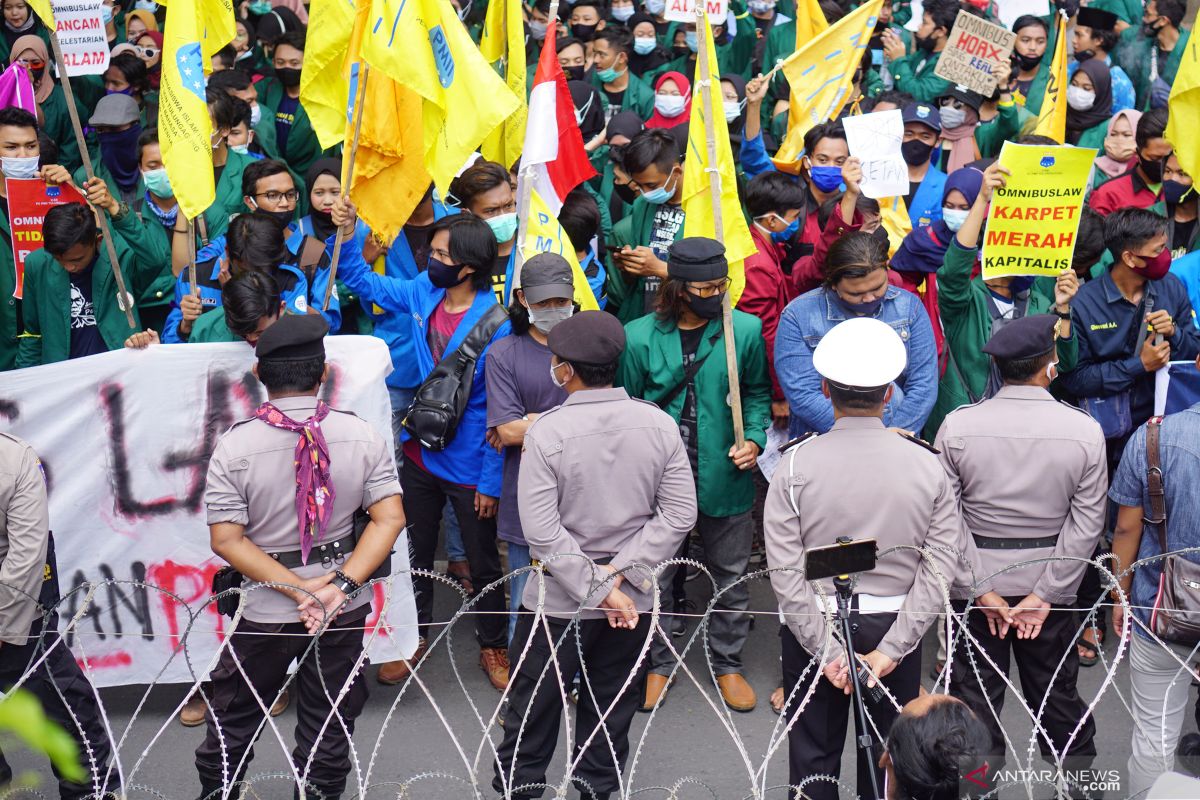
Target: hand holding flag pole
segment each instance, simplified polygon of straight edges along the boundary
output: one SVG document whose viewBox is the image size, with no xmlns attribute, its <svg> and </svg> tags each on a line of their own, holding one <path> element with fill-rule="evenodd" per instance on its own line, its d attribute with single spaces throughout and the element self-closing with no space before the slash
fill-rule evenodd
<svg viewBox="0 0 1200 800">
<path fill-rule="evenodd" d="M 342 195 L 349 197 L 355 158 L 359 144 L 361 133 L 366 83 L 368 79 L 369 65 L 363 61 L 358 61 L 359 70 L 354 103 L 354 120 L 351 134 L 351 124 L 347 125 L 346 137 L 349 143 L 348 153 L 343 164 L 341 179 Z M 329 278 L 322 305 L 322 311 L 327 311 L 335 284 L 343 236 L 340 230 L 336 234 L 331 260 Z"/>
</svg>

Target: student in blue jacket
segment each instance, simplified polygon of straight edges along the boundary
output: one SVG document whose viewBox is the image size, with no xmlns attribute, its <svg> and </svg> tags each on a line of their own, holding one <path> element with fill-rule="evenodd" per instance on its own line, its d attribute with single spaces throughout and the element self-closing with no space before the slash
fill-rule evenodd
<svg viewBox="0 0 1200 800">
<path fill-rule="evenodd" d="M 396 316 L 412 346 L 423 382 L 444 356 L 454 353 L 469 333 L 497 305 L 491 274 L 497 257 L 497 240 L 488 224 L 472 214 L 464 212 L 433 223 L 427 270 L 409 281 L 377 274 L 366 265 L 355 229 L 355 208 L 345 197 L 333 206 L 333 220 L 343 238 L 340 275 L 350 290 Z M 496 328 L 477 359 L 468 401 L 453 438 L 442 450 L 431 449 L 404 431 L 401 477 L 409 526 L 411 563 L 414 569 L 432 570 L 445 503 L 450 500 L 461 527 L 474 586 L 478 592 L 502 577 L 495 520 L 501 485 L 503 458 L 487 443 L 485 367 L 489 346 L 512 331 L 506 319 Z M 480 646 L 480 665 L 495 688 L 502 691 L 508 684 L 506 605 L 503 590 L 495 586 L 476 600 L 476 631 Z M 421 639 L 413 664 L 423 656 L 433 611 L 432 580 L 426 577 L 413 577 Z"/>
</svg>

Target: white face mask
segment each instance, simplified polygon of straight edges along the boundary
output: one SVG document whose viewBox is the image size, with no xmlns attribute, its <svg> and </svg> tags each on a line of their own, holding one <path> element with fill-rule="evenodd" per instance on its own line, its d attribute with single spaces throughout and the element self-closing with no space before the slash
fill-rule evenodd
<svg viewBox="0 0 1200 800">
<path fill-rule="evenodd" d="M 1069 107 L 1077 111 L 1086 111 L 1092 108 L 1096 99 L 1096 93 L 1090 90 L 1084 89 L 1078 86 L 1070 85 L 1067 91 L 1067 100 Z"/>
<path fill-rule="evenodd" d="M 1054 361 L 1046 366 L 1046 376 L 1051 382 L 1058 376 L 1058 361 Z"/>
<path fill-rule="evenodd" d="M 723 104 L 724 106 L 724 112 L 727 123 L 731 123 L 738 119 L 741 114 L 742 109 L 742 105 L 740 101 L 733 101 L 725 100 Z"/>
<path fill-rule="evenodd" d="M 683 112 L 686 102 L 684 97 L 680 95 L 675 95 L 655 94 L 655 109 L 664 116 L 670 118 L 680 116 Z"/>
<path fill-rule="evenodd" d="M 250 119 L 251 127 L 257 126 L 261 120 L 262 114 L 262 110 L 258 102 L 251 105 L 251 117 Z"/>
<path fill-rule="evenodd" d="M 565 365 L 568 362 L 560 362 L 557 364 L 552 364 L 550 368 L 550 375 L 552 383 L 560 389 L 565 388 L 566 383 L 570 380 L 570 376 L 560 383 L 557 377 L 557 369 Z"/>
<path fill-rule="evenodd" d="M 965 222 L 970 210 L 943 208 L 943 220 L 947 226 L 952 231 L 957 232 Z"/>
<path fill-rule="evenodd" d="M 38 173 L 39 156 L 32 156 L 28 157 L 0 157 L 0 170 L 6 178 L 21 179 L 31 179 L 36 177 Z"/>
<path fill-rule="evenodd" d="M 951 106 L 945 106 L 940 109 L 940 119 L 943 129 L 952 129 L 957 128 L 964 124 L 965 120 L 965 110 Z"/>
<path fill-rule="evenodd" d="M 542 309 L 527 307 L 530 322 L 543 334 L 548 334 L 555 326 L 573 315 L 574 309 L 572 304 L 560 307 L 553 307 Z"/>
</svg>

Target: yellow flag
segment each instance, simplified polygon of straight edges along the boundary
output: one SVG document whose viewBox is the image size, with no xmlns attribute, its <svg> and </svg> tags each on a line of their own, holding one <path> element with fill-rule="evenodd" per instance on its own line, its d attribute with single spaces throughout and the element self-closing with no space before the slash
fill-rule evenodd
<svg viewBox="0 0 1200 800">
<path fill-rule="evenodd" d="M 578 260 L 575 249 L 568 236 L 549 207 L 534 189 L 531 193 L 528 224 L 523 255 L 526 260 L 540 253 L 548 252 L 560 255 L 570 264 L 574 281 L 574 300 L 582 310 L 598 310 L 599 306 Z"/>
<path fill-rule="evenodd" d="M 162 76 L 159 109 L 159 127 L 162 155 L 174 193 L 186 217 L 190 219 L 197 217 L 215 201 L 215 193 L 212 157 L 211 122 L 205 95 L 204 69 L 206 60 L 202 56 L 202 27 L 196 0 L 172 0 L 166 18 L 162 58 Z"/>
<path fill-rule="evenodd" d="M 1065 143 L 1067 110 L 1066 89 L 1068 82 L 1066 43 L 1066 18 L 1060 13 L 1058 18 L 1056 47 L 1051 62 L 1047 84 L 1037 124 L 1034 130 L 1035 134 L 1049 137 L 1060 143 Z"/>
<path fill-rule="evenodd" d="M 196 12 L 199 16 L 202 49 L 206 74 L 211 72 L 211 56 L 231 42 L 236 34 L 236 21 L 232 0 L 196 0 Z M 171 0 L 160 0 L 159 5 L 166 7 Z"/>
<path fill-rule="evenodd" d="M 480 47 L 482 54 L 488 62 L 496 64 L 506 83 L 518 101 L 518 107 L 505 121 L 484 140 L 481 151 L 485 158 L 512 168 L 520 158 L 523 146 L 528 109 L 525 101 L 526 91 L 526 71 L 524 26 L 521 0 L 492 0 L 488 6 Z"/>
<path fill-rule="evenodd" d="M 796 4 L 796 50 L 798 50 L 824 32 L 829 26 L 827 19 L 820 7 L 819 0 L 798 0 Z"/>
<path fill-rule="evenodd" d="M 480 53 L 447 0 L 373 0 L 362 47 L 366 62 L 424 98 L 422 117 L 425 167 L 444 196 L 451 180 L 486 137 L 519 107 L 518 99 Z"/>
<path fill-rule="evenodd" d="M 1200 37 L 1189 39 L 1179 65 L 1169 96 L 1169 117 L 1165 137 L 1175 145 L 1175 153 L 1183 169 L 1190 175 L 1200 175 L 1200 162 L 1197 151 L 1186 145 L 1190 138 L 1186 131 L 1200 132 L 1200 48 Z"/>
<path fill-rule="evenodd" d="M 346 64 L 355 17 L 355 5 L 347 0 L 312 0 L 309 13 L 310 17 L 300 84 L 300 99 L 322 147 L 331 148 L 342 142 L 347 124 L 347 111 L 350 102 L 348 74 Z"/>
<path fill-rule="evenodd" d="M 796 174 L 803 147 L 803 136 L 813 126 L 837 117 L 847 101 L 853 84 L 853 76 L 866 50 L 884 0 L 870 0 L 806 43 L 785 61 L 782 69 L 792 88 L 789 110 L 789 130 L 774 159 L 775 165 L 782 170 Z"/>
<path fill-rule="evenodd" d="M 694 88 L 688 131 L 688 152 L 684 162 L 683 208 L 685 213 L 683 234 L 688 237 L 698 236 L 716 239 L 724 244 L 729 265 L 730 299 L 735 305 L 745 288 L 744 259 L 757 251 L 745 221 L 738 195 L 735 163 L 732 155 L 727 124 L 723 110 L 723 96 L 720 83 L 711 72 L 717 68 L 717 58 L 710 25 L 705 14 L 701 45 L 707 48 L 708 76 L 698 74 Z M 721 231 L 717 230 L 709 169 L 715 169 L 720 178 Z M 706 121 L 704 92 L 708 93 L 713 119 Z M 715 164 L 709 158 L 708 135 L 715 140 Z"/>
<path fill-rule="evenodd" d="M 27 4 L 50 30 L 57 30 L 52 8 L 51 4 L 49 0 L 26 0 Z"/>
</svg>

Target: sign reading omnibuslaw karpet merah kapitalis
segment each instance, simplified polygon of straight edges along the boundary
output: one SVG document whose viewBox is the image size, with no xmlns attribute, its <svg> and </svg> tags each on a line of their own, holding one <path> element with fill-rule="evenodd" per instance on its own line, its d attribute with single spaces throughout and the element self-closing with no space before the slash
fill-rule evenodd
<svg viewBox="0 0 1200 800">
<path fill-rule="evenodd" d="M 1005 187 L 996 189 L 993 195 L 985 229 L 982 261 L 984 278 L 1023 275 L 1056 276 L 1071 266 L 1082 208 L 1095 154 L 1093 149 L 1063 146 L 1019 145 L 1006 141 L 998 162 L 1009 170 Z"/>
</svg>

